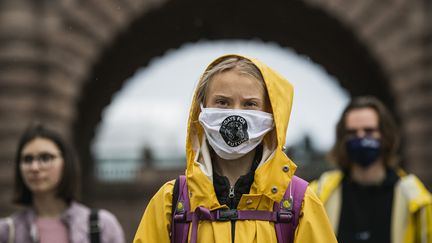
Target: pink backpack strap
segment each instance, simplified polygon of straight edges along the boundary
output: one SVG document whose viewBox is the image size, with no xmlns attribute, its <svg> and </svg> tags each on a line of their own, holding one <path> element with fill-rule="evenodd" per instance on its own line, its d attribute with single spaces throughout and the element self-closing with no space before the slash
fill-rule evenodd
<svg viewBox="0 0 432 243">
<path fill-rule="evenodd" d="M 185 176 L 181 175 L 176 182 L 178 185 L 178 199 L 173 197 L 172 203 L 176 203 L 174 210 L 172 214 L 171 231 L 171 243 L 187 243 L 189 229 L 190 225 L 190 221 L 187 221 L 187 216 L 190 211 L 190 203 L 188 195 L 188 190 Z"/>
<path fill-rule="evenodd" d="M 285 192 L 284 196 L 280 203 L 274 203 L 274 212 L 278 212 L 279 221 L 275 223 L 275 227 L 278 243 L 290 243 L 294 242 L 295 229 L 296 229 L 299 222 L 299 218 L 304 195 L 308 185 L 308 182 L 296 176 L 293 176 L 289 186 Z"/>
</svg>

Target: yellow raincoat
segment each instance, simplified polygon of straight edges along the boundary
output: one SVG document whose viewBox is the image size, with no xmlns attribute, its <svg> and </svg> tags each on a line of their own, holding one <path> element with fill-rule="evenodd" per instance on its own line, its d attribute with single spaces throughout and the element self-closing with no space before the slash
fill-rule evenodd
<svg viewBox="0 0 432 243">
<path fill-rule="evenodd" d="M 392 211 L 391 232 L 391 243 L 432 243 L 432 198 L 430 194 L 418 178 L 412 174 L 406 175 L 401 169 L 398 173 L 400 177 L 399 181 L 395 185 Z M 342 185 L 343 173 L 338 170 L 325 172 L 318 180 L 313 182 L 310 186 L 317 194 L 324 204 L 333 228 L 337 235 L 342 201 Z"/>
<path fill-rule="evenodd" d="M 284 154 L 283 149 L 292 104 L 293 90 L 291 84 L 274 71 L 257 60 L 248 58 L 259 68 L 264 78 L 273 113 L 275 129 L 266 136 L 263 141 L 264 149 L 263 158 L 255 172 L 254 181 L 250 189 L 250 193 L 242 195 L 237 210 L 255 210 L 272 211 L 274 202 L 280 202 L 287 187 L 296 169 L 296 165 Z M 228 207 L 219 204 L 212 182 L 212 171 L 203 129 L 198 121 L 200 109 L 195 93 L 189 116 L 187 140 L 186 146 L 187 160 L 186 176 L 190 199 L 191 211 L 200 206 L 213 210 Z M 170 181 L 163 185 L 150 201 L 135 235 L 134 243 L 169 243 L 170 239 L 172 200 L 174 181 Z M 308 188 L 305 194 L 300 221 L 295 233 L 295 243 L 306 243 L 323 242 L 328 243 L 337 242 L 322 204 L 315 194 Z M 251 243 L 255 242 L 276 243 L 277 239 L 274 224 L 268 221 L 248 220 L 236 221 L 235 228 L 235 242 L 242 243 Z M 221 222 L 199 221 L 197 242 L 214 243 L 227 243 L 232 242 L 231 221 Z M 217 58 L 208 68 L 217 63 Z M 288 172 L 284 168 L 289 167 Z M 272 191 L 274 187 L 278 189 Z"/>
</svg>

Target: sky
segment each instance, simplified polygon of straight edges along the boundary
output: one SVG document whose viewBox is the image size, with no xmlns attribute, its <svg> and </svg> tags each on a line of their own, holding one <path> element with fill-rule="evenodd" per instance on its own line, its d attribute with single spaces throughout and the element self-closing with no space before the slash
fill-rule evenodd
<svg viewBox="0 0 432 243">
<path fill-rule="evenodd" d="M 143 147 L 148 147 L 152 149 L 156 158 L 162 159 L 166 158 L 183 157 L 185 153 L 185 143 L 189 108 L 194 90 L 200 76 L 210 62 L 221 55 L 233 53 L 257 58 L 278 72 L 294 85 L 294 99 L 292 112 L 288 128 L 286 144 L 290 146 L 301 141 L 305 135 L 310 135 L 313 147 L 326 152 L 334 143 L 334 133 L 335 125 L 342 111 L 349 99 L 348 93 L 339 86 L 337 80 L 331 76 L 318 64 L 312 62 L 308 57 L 297 54 L 294 50 L 281 47 L 274 43 L 265 43 L 254 39 L 254 41 L 204 41 L 186 44 L 178 49 L 168 50 L 163 56 L 155 58 L 148 66 L 138 69 L 135 73 L 114 96 L 110 105 L 103 111 L 102 120 L 97 129 L 92 148 L 93 153 L 96 158 L 106 158 L 129 159 L 139 158 Z"/>
</svg>

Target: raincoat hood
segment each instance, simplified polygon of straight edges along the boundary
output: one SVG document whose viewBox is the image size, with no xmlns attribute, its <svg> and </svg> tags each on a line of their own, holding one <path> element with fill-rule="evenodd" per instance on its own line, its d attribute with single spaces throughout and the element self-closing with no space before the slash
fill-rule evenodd
<svg viewBox="0 0 432 243">
<path fill-rule="evenodd" d="M 226 55 L 215 60 L 207 67 L 206 71 L 208 70 L 229 56 L 246 58 L 258 67 L 263 77 L 270 102 L 275 126 L 272 132 L 268 133 L 263 141 L 271 150 L 269 156 L 259 166 L 255 172 L 255 178 L 250 190 L 250 195 L 263 198 L 262 202 L 267 201 L 269 203 L 262 203 L 264 210 L 271 210 L 273 202 L 279 202 L 282 198 L 285 191 L 296 169 L 296 165 L 287 157 L 283 151 L 283 147 L 285 143 L 286 133 L 291 111 L 293 99 L 293 86 L 279 74 L 258 60 L 237 55 Z M 200 152 L 203 146 L 206 146 L 203 137 L 205 133 L 198 119 L 201 110 L 196 89 L 190 110 L 186 146 L 186 154 L 187 160 L 186 173 L 188 186 L 190 194 L 191 206 L 192 210 L 199 206 L 203 206 L 211 210 L 223 207 L 218 202 L 213 186 L 211 176 L 203 170 L 203 165 L 199 158 Z"/>
<path fill-rule="evenodd" d="M 274 126 L 273 130 L 266 134 L 262 143 L 262 158 L 254 173 L 254 179 L 248 194 L 242 194 L 236 209 L 242 211 L 273 211 L 274 202 L 280 202 L 290 182 L 296 168 L 295 164 L 282 152 L 292 105 L 293 87 L 285 79 L 262 63 L 252 58 L 247 58 L 260 70 L 263 77 L 272 109 Z M 197 207 L 202 207 L 212 211 L 223 208 L 227 209 L 228 205 L 220 205 L 213 184 L 213 167 L 204 131 L 198 119 L 201 111 L 197 91 L 195 93 L 189 116 L 186 146 L 187 165 L 186 172 L 186 182 L 189 193 L 190 211 L 196 211 Z M 274 223 L 264 220 L 211 221 L 199 220 L 196 234 L 197 242 L 221 243 L 230 242 L 278 242 Z M 149 203 L 136 233 L 134 243 L 152 242 L 163 243 L 174 242 L 170 238 L 173 227 L 173 207 L 179 198 L 176 192 L 176 182 L 173 180 L 165 183 L 153 197 Z M 337 241 L 320 200 L 308 186 L 303 199 L 299 223 L 295 231 L 294 243 L 306 242 L 311 243 L 325 242 L 332 243 Z M 208 69 L 225 59 L 226 55 L 215 60 L 209 65 Z M 193 223 L 189 230 L 189 235 L 192 235 Z M 238 55 L 227 55 L 235 57 Z"/>
</svg>

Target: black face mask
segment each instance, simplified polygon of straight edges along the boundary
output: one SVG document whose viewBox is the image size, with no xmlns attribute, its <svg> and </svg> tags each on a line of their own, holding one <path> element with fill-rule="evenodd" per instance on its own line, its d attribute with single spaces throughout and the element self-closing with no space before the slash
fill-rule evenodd
<svg viewBox="0 0 432 243">
<path fill-rule="evenodd" d="M 371 165 L 375 161 L 379 158 L 381 150 L 381 141 L 377 139 L 368 137 L 358 138 L 360 137 L 354 137 L 346 142 L 346 147 L 348 156 L 351 161 L 365 168 Z"/>
</svg>

